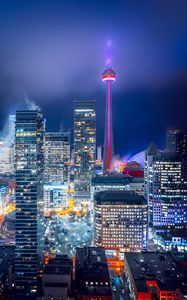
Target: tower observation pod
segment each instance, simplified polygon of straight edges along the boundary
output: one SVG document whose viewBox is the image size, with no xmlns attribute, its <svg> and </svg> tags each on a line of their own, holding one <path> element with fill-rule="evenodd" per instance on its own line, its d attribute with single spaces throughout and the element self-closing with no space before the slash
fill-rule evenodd
<svg viewBox="0 0 187 300">
<path fill-rule="evenodd" d="M 103 173 L 109 173 L 113 171 L 113 166 L 112 161 L 113 163 L 114 150 L 113 135 L 112 114 L 112 95 L 111 86 L 112 82 L 116 80 L 116 74 L 111 65 L 111 57 L 107 58 L 106 69 L 103 73 L 102 75 L 102 79 L 106 84 L 106 105 L 105 122 L 105 126 L 104 147 L 104 152 L 103 169 Z"/>
</svg>

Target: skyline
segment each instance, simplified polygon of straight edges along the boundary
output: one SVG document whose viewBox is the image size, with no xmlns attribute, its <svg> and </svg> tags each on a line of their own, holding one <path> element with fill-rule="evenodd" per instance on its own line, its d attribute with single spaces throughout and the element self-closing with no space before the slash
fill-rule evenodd
<svg viewBox="0 0 187 300">
<path fill-rule="evenodd" d="M 29 98 L 40 106 L 47 121 L 47 131 L 57 131 L 62 123 L 65 129 L 72 128 L 73 120 L 73 100 L 97 100 L 97 123 L 98 127 L 97 138 L 97 144 L 103 144 L 104 133 L 105 89 L 101 81 L 101 74 L 105 64 L 107 38 L 112 40 L 112 49 L 113 65 L 117 74 L 117 80 L 113 89 L 113 116 L 115 154 L 124 155 L 129 153 L 134 154 L 146 148 L 153 141 L 163 148 L 164 144 L 165 131 L 167 127 L 179 127 L 186 130 L 185 110 L 186 106 L 186 54 L 185 1 L 173 1 L 168 7 L 168 2 L 154 1 L 148 4 L 135 1 L 135 5 L 121 1 L 117 1 L 116 5 L 101 3 L 97 0 L 93 5 L 81 0 L 78 6 L 74 0 L 69 4 L 65 1 L 63 5 L 58 1 L 46 1 L 44 6 L 43 1 L 31 1 L 26 4 L 18 0 L 13 6 L 9 6 L 11 0 L 6 3 L 0 3 L 0 36 L 1 40 L 0 55 L 0 107 L 0 128 L 2 128 L 7 114 L 13 112 L 16 104 L 20 105 L 23 101 L 23 94 L 27 93 Z M 95 22 L 95 13 L 97 13 L 97 22 Z"/>
<path fill-rule="evenodd" d="M 187 267 L 185 263 L 187 258 L 187 124 L 186 120 L 187 102 L 187 0 L 93 0 L 0 0 L 0 299 L 15 300 L 47 300 L 52 299 L 91 300 L 95 299 L 112 300 L 173 299 L 178 300 L 187 299 Z"/>
</svg>

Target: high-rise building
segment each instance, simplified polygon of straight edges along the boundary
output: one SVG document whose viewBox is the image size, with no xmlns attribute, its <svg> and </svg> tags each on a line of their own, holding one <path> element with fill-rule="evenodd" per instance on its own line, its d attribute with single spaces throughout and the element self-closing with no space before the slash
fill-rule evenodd
<svg viewBox="0 0 187 300">
<path fill-rule="evenodd" d="M 147 248 L 148 229 L 147 210 L 147 203 L 145 198 L 141 196 L 134 192 L 124 191 L 105 191 L 96 193 L 94 201 L 94 242 L 96 246 L 101 246 L 108 250 L 115 250 L 120 252 L 129 251 L 139 251 L 143 250 Z"/>
<path fill-rule="evenodd" d="M 13 174 L 14 172 L 14 150 L 15 130 L 15 115 L 9 115 L 8 127 L 8 131 L 7 135 L 0 140 L 0 174 Z"/>
<path fill-rule="evenodd" d="M 157 154 L 158 150 L 157 146 L 155 144 L 151 143 L 148 148 L 145 152 L 144 172 L 144 194 L 148 204 L 148 221 L 149 223 L 152 222 L 153 210 L 153 203 L 152 186 L 152 173 L 153 167 L 152 169 L 153 163 L 153 159 L 156 154 Z"/>
<path fill-rule="evenodd" d="M 5 141 L 0 141 L 0 174 L 12 174 L 14 171 L 14 164 L 13 160 L 14 154 L 14 148 L 6 143 Z"/>
<path fill-rule="evenodd" d="M 97 161 L 101 163 L 102 159 L 102 148 L 100 144 L 97 148 Z"/>
<path fill-rule="evenodd" d="M 43 151 L 44 125 L 42 115 L 39 110 L 16 111 L 16 125 L 15 148 L 16 185 L 16 211 L 15 234 L 16 245 L 15 248 L 15 279 L 17 300 L 28 297 L 35 299 L 37 287 L 37 274 L 39 261 L 42 254 L 42 224 L 41 226 L 43 199 L 42 195 L 43 187 L 42 189 L 43 162 L 44 158 Z"/>
<path fill-rule="evenodd" d="M 112 114 L 112 98 L 111 85 L 114 80 L 115 82 L 116 74 L 112 68 L 111 63 L 111 57 L 107 58 L 106 66 L 106 70 L 103 72 L 102 77 L 103 82 L 106 82 L 107 89 L 106 102 L 105 126 L 104 149 L 103 170 L 103 173 L 107 173 L 113 171 L 112 160 L 113 162 L 114 150 L 113 135 Z"/>
<path fill-rule="evenodd" d="M 166 143 L 166 147 L 167 151 L 173 152 L 179 154 L 180 157 L 183 158 L 187 158 L 187 133 L 185 133 L 178 129 L 168 129 L 167 132 Z"/>
<path fill-rule="evenodd" d="M 187 176 L 186 161 L 182 159 L 180 155 L 173 152 L 164 152 L 158 151 L 155 147 L 151 146 L 146 152 L 145 159 L 145 194 L 147 198 L 149 206 L 149 222 L 153 224 L 154 227 L 158 227 L 162 226 L 166 227 L 171 226 L 184 226 L 187 222 Z"/>
<path fill-rule="evenodd" d="M 96 101 L 75 101 L 74 106 L 74 174 L 75 190 L 80 191 L 89 191 L 90 180 L 93 175 L 95 165 L 96 155 Z"/>
<path fill-rule="evenodd" d="M 44 157 L 45 158 L 44 165 L 44 182 L 47 184 L 59 184 L 68 183 L 70 179 L 70 133 L 68 132 L 46 132 L 45 136 Z"/>
<path fill-rule="evenodd" d="M 7 140 L 8 144 L 10 148 L 10 154 L 11 168 L 11 172 L 13 173 L 15 172 L 15 168 L 14 164 L 15 164 L 14 160 L 15 152 L 15 126 L 16 116 L 14 115 L 9 115 L 9 124 Z"/>
<path fill-rule="evenodd" d="M 8 134 L 8 138 L 10 142 L 11 143 L 13 144 L 15 140 L 15 126 L 16 116 L 14 115 L 9 115 L 9 119 Z"/>
<path fill-rule="evenodd" d="M 97 157 L 95 169 L 95 175 L 102 175 L 103 173 L 103 168 L 102 153 L 102 148 L 103 147 L 99 146 L 97 148 Z"/>
</svg>

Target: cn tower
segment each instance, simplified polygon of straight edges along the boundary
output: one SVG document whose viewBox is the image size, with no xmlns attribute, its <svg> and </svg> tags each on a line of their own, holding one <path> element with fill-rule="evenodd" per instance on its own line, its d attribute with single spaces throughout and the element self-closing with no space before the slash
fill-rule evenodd
<svg viewBox="0 0 187 300">
<path fill-rule="evenodd" d="M 114 150 L 113 136 L 112 115 L 112 97 L 111 86 L 113 81 L 115 81 L 116 75 L 115 71 L 113 70 L 111 60 L 111 56 L 109 52 L 110 49 L 108 49 L 108 53 L 106 63 L 106 70 L 103 72 L 102 77 L 103 82 L 106 82 L 106 104 L 105 123 L 105 127 L 104 148 L 104 152 L 103 169 L 103 173 L 109 173 L 113 171 L 112 160 L 113 162 Z"/>
</svg>

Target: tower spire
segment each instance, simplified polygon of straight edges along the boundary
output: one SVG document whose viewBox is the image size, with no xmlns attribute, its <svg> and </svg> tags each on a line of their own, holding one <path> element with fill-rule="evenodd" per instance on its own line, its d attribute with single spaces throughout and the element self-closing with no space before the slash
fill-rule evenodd
<svg viewBox="0 0 187 300">
<path fill-rule="evenodd" d="M 111 85 L 112 81 L 115 81 L 116 75 L 114 71 L 111 66 L 111 55 L 110 51 L 111 47 L 111 42 L 109 41 L 107 45 L 107 50 L 106 65 L 106 69 L 103 73 L 102 76 L 102 80 L 106 83 L 107 87 L 106 92 L 107 90 L 106 97 L 106 107 L 105 124 L 105 128 L 104 149 L 104 154 L 103 169 L 103 173 L 108 173 L 112 171 L 113 171 L 112 162 L 114 154 L 113 137 L 112 115 L 112 100 Z"/>
<path fill-rule="evenodd" d="M 107 53 L 106 64 L 106 68 L 110 69 L 112 66 L 111 50 L 111 40 L 109 39 L 107 43 Z"/>
</svg>

